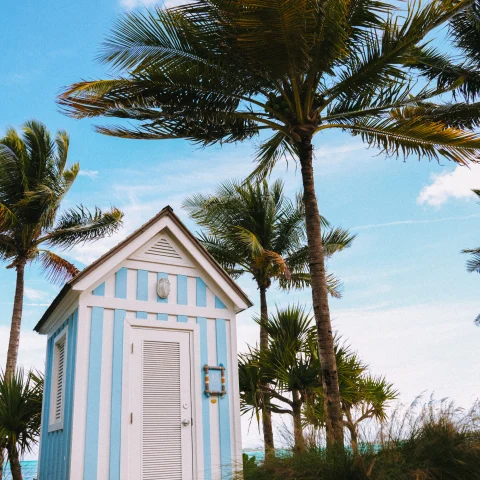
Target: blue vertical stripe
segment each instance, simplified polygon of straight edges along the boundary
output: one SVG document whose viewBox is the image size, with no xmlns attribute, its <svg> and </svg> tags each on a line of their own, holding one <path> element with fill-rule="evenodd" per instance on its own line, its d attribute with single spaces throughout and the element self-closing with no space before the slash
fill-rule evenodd
<svg viewBox="0 0 480 480">
<path fill-rule="evenodd" d="M 227 395 L 223 398 L 219 398 L 219 426 L 220 446 L 221 468 L 221 479 L 231 478 L 232 472 L 231 441 L 230 416 L 229 407 L 229 396 L 233 393 L 229 391 L 228 376 L 227 330 L 226 325 L 226 320 L 222 319 L 216 319 L 216 338 L 217 360 L 218 365 L 223 365 L 225 369 Z"/>
<path fill-rule="evenodd" d="M 168 321 L 168 314 L 162 313 L 158 313 L 157 316 L 157 320 L 162 321 Z"/>
<path fill-rule="evenodd" d="M 216 296 L 215 297 L 215 308 L 220 309 L 226 309 L 226 307 L 224 303 Z"/>
<path fill-rule="evenodd" d="M 70 453 L 72 422 L 72 410 L 74 387 L 76 352 L 76 343 L 78 319 L 78 313 L 76 310 L 53 334 L 47 342 L 44 403 L 42 415 L 41 449 L 39 467 L 39 475 L 43 478 L 48 478 L 52 480 L 62 480 L 69 477 Z M 50 403 L 55 343 L 57 336 L 67 327 L 67 343 L 63 419 L 63 429 L 48 433 L 50 411 Z"/>
<path fill-rule="evenodd" d="M 204 480 L 211 480 L 212 476 L 211 457 L 210 417 L 210 399 L 202 391 L 202 414 L 203 436 L 204 475 Z M 200 354 L 202 373 L 201 371 L 202 379 L 202 389 L 204 385 L 204 374 L 203 367 L 208 364 L 208 344 L 207 319 L 199 316 L 196 321 L 200 328 Z"/>
<path fill-rule="evenodd" d="M 157 275 L 157 280 L 161 280 L 159 279 L 164 278 L 168 279 L 168 274 L 166 273 L 159 272 Z M 157 302 L 162 303 L 168 303 L 168 298 L 162 298 L 157 295 Z"/>
<path fill-rule="evenodd" d="M 205 282 L 199 277 L 197 277 L 196 280 L 196 306 L 202 307 L 206 307 L 207 305 L 207 294 L 206 296 L 207 291 Z"/>
<path fill-rule="evenodd" d="M 115 273 L 115 298 L 119 298 L 126 299 L 127 297 L 127 268 L 123 267 Z"/>
<path fill-rule="evenodd" d="M 177 322 L 184 323 L 188 323 L 188 316 L 182 315 L 178 315 L 177 318 Z"/>
<path fill-rule="evenodd" d="M 178 275 L 177 278 L 177 303 L 180 305 L 187 305 L 188 301 L 187 280 L 187 276 L 182 275 Z"/>
<path fill-rule="evenodd" d="M 110 459 L 109 480 L 120 480 L 121 446 L 121 424 L 122 402 L 122 379 L 123 361 L 124 321 L 126 314 L 126 310 L 115 310 L 114 315 L 113 349 L 112 370 L 111 414 L 110 439 Z"/>
<path fill-rule="evenodd" d="M 104 309 L 100 307 L 92 307 L 89 360 L 88 379 L 87 410 L 85 445 L 84 470 L 84 478 L 91 480 L 96 480 L 97 476 L 98 452 L 98 443 L 100 412 L 101 369 L 103 328 L 103 323 Z"/>
<path fill-rule="evenodd" d="M 93 295 L 98 296 L 105 296 L 105 282 L 102 283 L 93 290 Z"/>
<path fill-rule="evenodd" d="M 136 318 L 139 319 L 145 319 L 145 321 L 148 317 L 148 313 L 143 311 L 137 311 L 136 314 Z"/>
<path fill-rule="evenodd" d="M 136 295 L 137 300 L 144 301 L 148 301 L 148 271 L 144 270 L 138 270 L 137 273 L 137 297 Z"/>
</svg>

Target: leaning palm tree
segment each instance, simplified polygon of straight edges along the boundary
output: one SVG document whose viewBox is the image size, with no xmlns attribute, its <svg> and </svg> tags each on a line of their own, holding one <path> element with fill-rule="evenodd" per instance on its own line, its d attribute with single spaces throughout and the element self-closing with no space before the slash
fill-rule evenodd
<svg viewBox="0 0 480 480">
<path fill-rule="evenodd" d="M 60 212 L 61 203 L 73 184 L 79 171 L 79 163 L 66 168 L 69 143 L 69 138 L 66 132 L 60 130 L 53 139 L 44 125 L 36 120 L 24 123 L 22 136 L 13 129 L 9 129 L 4 137 L 0 139 L 0 260 L 8 262 L 7 268 L 16 270 L 16 285 L 5 374 L 7 377 L 15 371 L 18 353 L 22 315 L 24 290 L 24 275 L 26 264 L 37 262 L 49 279 L 55 282 L 62 282 L 76 275 L 79 269 L 52 249 L 70 247 L 99 239 L 116 231 L 121 224 L 123 213 L 115 207 L 103 213 L 98 207 L 92 212 L 82 206 Z"/>
<path fill-rule="evenodd" d="M 463 250 L 463 253 L 469 254 L 470 258 L 467 262 L 467 270 L 470 272 L 475 272 L 480 273 L 480 248 L 473 249 L 467 249 Z M 475 320 L 475 324 L 480 327 L 480 316 L 479 314 Z M 480 198 L 480 190 L 473 190 L 474 193 Z"/>
<path fill-rule="evenodd" d="M 8 375 L 0 372 L 0 446 L 7 451 L 13 480 L 22 480 L 22 475 L 20 459 L 25 453 L 31 453 L 37 443 L 40 434 L 43 391 L 43 376 L 31 371 L 26 374 L 21 368 Z"/>
<path fill-rule="evenodd" d="M 183 205 L 193 219 L 206 230 L 199 235 L 200 241 L 234 279 L 246 274 L 251 275 L 256 284 L 260 294 L 260 352 L 268 350 L 268 333 L 265 327 L 268 317 L 267 292 L 275 279 L 283 290 L 298 289 L 310 286 L 311 282 L 308 264 L 308 256 L 305 231 L 305 215 L 302 201 L 291 202 L 284 194 L 284 184 L 279 180 L 270 185 L 265 181 L 256 183 L 231 181 L 221 184 L 213 195 L 196 194 L 185 200 Z M 326 256 L 330 256 L 339 251 L 350 246 L 355 236 L 341 228 L 330 228 L 328 222 L 322 217 L 323 226 L 327 228 L 323 234 L 323 246 Z M 270 409 L 265 408 L 261 411 L 266 459 L 274 455 L 273 429 Z M 327 285 L 331 296 L 340 297 L 339 282 L 331 273 L 327 278 Z M 264 403 L 268 405 L 268 396 L 265 396 Z"/>
<path fill-rule="evenodd" d="M 444 158 L 463 164 L 478 161 L 480 138 L 467 129 L 480 123 L 480 111 L 477 99 L 480 88 L 479 61 L 470 63 L 457 59 L 471 58 L 457 27 L 453 23 L 443 52 L 427 41 L 458 16 L 469 17 L 473 0 L 441 0 L 400 2 L 400 12 L 392 3 L 373 0 L 198 0 L 176 8 L 157 9 L 144 13 L 129 13 L 117 22 L 105 45 L 101 60 L 117 70 L 112 79 L 83 81 L 65 89 L 59 101 L 68 114 L 76 118 L 104 116 L 137 121 L 137 126 L 123 122 L 116 126 L 100 126 L 96 130 L 104 134 L 127 138 L 158 139 L 183 138 L 206 145 L 218 142 L 234 142 L 249 139 L 262 132 L 273 132 L 272 137 L 261 136 L 254 176 L 266 176 L 281 157 L 292 157 L 300 164 L 304 195 L 313 304 L 323 373 L 329 445 L 343 446 L 342 413 L 329 308 L 320 217 L 315 188 L 313 162 L 313 137 L 319 133 L 325 143 L 328 131 L 338 130 L 361 137 L 367 145 L 377 147 L 388 155 L 411 156 L 437 160 Z"/>
</svg>

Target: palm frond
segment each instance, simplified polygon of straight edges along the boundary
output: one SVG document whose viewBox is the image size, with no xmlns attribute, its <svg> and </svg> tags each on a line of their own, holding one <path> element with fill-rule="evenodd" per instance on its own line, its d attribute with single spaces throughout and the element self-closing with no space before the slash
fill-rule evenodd
<svg viewBox="0 0 480 480">
<path fill-rule="evenodd" d="M 444 123 L 424 120 L 415 107 L 406 107 L 402 109 L 393 110 L 389 117 L 358 120 L 345 120 L 342 124 L 342 128 L 349 131 L 354 135 L 361 135 L 363 140 L 368 144 L 376 147 L 387 154 L 408 156 L 414 154 L 420 158 L 424 158 L 439 160 L 441 156 L 461 164 L 479 161 L 480 145 L 480 138 L 476 134 L 451 127 L 447 127 Z"/>
<path fill-rule="evenodd" d="M 471 257 L 467 262 L 467 270 L 470 272 L 475 272 L 480 273 L 480 248 L 476 249 L 466 249 L 461 252 L 467 254 Z"/>
<path fill-rule="evenodd" d="M 116 208 L 112 208 L 104 212 L 97 208 L 92 212 L 80 205 L 79 207 L 65 211 L 60 217 L 56 223 L 54 229 L 46 235 L 38 240 L 39 244 L 45 242 L 51 245 L 66 248 L 70 248 L 78 244 L 98 239 L 112 234 L 118 230 L 122 224 L 123 212 Z"/>
<path fill-rule="evenodd" d="M 45 250 L 41 250 L 37 258 L 40 263 L 42 270 L 42 272 L 48 280 L 55 284 L 61 285 L 77 275 L 79 271 L 73 264 L 53 252 Z"/>
</svg>

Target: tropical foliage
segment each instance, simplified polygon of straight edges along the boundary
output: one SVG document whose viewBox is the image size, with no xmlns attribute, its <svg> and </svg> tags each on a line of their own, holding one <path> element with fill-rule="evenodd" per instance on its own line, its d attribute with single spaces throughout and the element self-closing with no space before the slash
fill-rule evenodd
<svg viewBox="0 0 480 480">
<path fill-rule="evenodd" d="M 470 255 L 469 261 L 468 259 L 467 263 L 467 271 L 472 272 L 480 273 L 480 247 L 475 249 L 466 249 L 462 252 Z M 475 320 L 475 324 L 480 327 L 480 316 L 479 314 Z M 473 190 L 474 193 L 480 198 L 480 190 Z M 480 27 L 480 21 L 479 24 Z"/>
<path fill-rule="evenodd" d="M 196 194 L 185 201 L 183 205 L 190 215 L 204 230 L 199 236 L 200 241 L 234 279 L 246 274 L 251 275 L 256 284 L 260 294 L 260 351 L 268 350 L 268 334 L 265 324 L 268 318 L 267 291 L 276 279 L 280 288 L 286 290 L 304 288 L 311 284 L 308 263 L 308 258 L 305 229 L 305 212 L 300 198 L 294 203 L 284 195 L 284 184 L 280 181 L 275 181 L 270 185 L 265 181 L 255 183 L 230 182 L 221 184 L 213 195 Z M 325 229 L 323 236 L 323 247 L 327 257 L 350 246 L 354 238 L 348 231 L 340 228 L 331 228 L 327 221 L 321 218 Z M 265 449 L 268 456 L 273 455 L 274 449 L 272 420 L 269 407 L 261 410 Z M 328 288 L 331 295 L 337 297 L 341 296 L 339 280 L 330 274 L 327 279 Z M 264 395 L 264 404 L 269 405 L 268 395 Z"/>
<path fill-rule="evenodd" d="M 349 448 L 344 454 L 326 453 L 324 448 L 310 448 L 301 454 L 279 457 L 261 466 L 250 457 L 244 458 L 244 469 L 241 478 L 245 480 L 296 480 L 300 479 L 345 480 L 480 480 L 480 406 L 477 401 L 469 410 L 460 409 L 448 400 L 423 403 L 419 399 L 406 409 L 399 406 L 390 417 L 388 421 L 372 429 L 372 434 L 364 440 L 357 456 Z"/>
<path fill-rule="evenodd" d="M 25 266 L 35 261 L 51 281 L 60 283 L 76 275 L 79 271 L 72 263 L 58 254 L 57 249 L 64 249 L 99 239 L 116 231 L 121 224 L 123 215 L 116 207 L 104 212 L 97 208 L 93 212 L 81 205 L 76 207 L 60 211 L 62 201 L 72 186 L 80 170 L 79 163 L 67 168 L 67 159 L 69 147 L 69 137 L 65 131 L 59 131 L 53 139 L 44 124 L 36 121 L 25 122 L 20 135 L 15 129 L 8 129 L 5 136 L 0 139 L 0 260 L 7 262 L 7 268 L 16 270 L 17 278 L 6 370 L 7 376 L 15 370 L 18 352 L 23 303 L 24 279 Z"/>
<path fill-rule="evenodd" d="M 249 139 L 264 131 L 273 132 L 270 137 L 261 136 L 254 176 L 266 176 L 283 156 L 292 156 L 300 163 L 303 185 L 311 287 L 323 376 L 328 437 L 330 445 L 343 446 L 343 422 L 327 291 L 320 218 L 315 191 L 312 141 L 315 134 L 338 130 L 361 137 L 366 144 L 378 148 L 386 154 L 404 157 L 412 155 L 435 160 L 444 158 L 463 164 L 478 161 L 480 138 L 468 128 L 479 124 L 479 107 L 478 0 L 444 0 L 396 2 L 383 2 L 376 0 L 200 0 L 176 8 L 126 14 L 116 24 L 105 45 L 100 59 L 117 71 L 111 79 L 79 82 L 65 89 L 59 102 L 68 114 L 78 118 L 103 116 L 136 121 L 136 126 L 120 123 L 96 128 L 101 133 L 120 137 L 158 139 L 183 138 L 206 145 L 218 142 L 234 142 Z M 447 38 L 441 51 L 425 39 L 442 33 L 448 24 Z"/>
<path fill-rule="evenodd" d="M 23 369 L 19 369 L 9 376 L 4 373 L 0 373 L 0 445 L 7 453 L 13 480 L 22 480 L 22 474 L 20 460 L 25 453 L 31 453 L 38 440 L 40 433 L 43 390 L 44 383 L 43 376 L 32 371 L 25 373 Z"/>
<path fill-rule="evenodd" d="M 264 399 L 266 394 L 274 401 L 267 407 L 274 413 L 291 415 L 293 422 L 294 452 L 299 453 L 306 449 L 304 431 L 306 427 L 324 431 L 326 423 L 323 398 L 322 371 L 317 348 L 315 325 L 312 316 L 302 307 L 297 305 L 278 310 L 265 321 L 265 328 L 269 336 L 269 350 L 261 351 L 255 348 L 250 348 L 249 352 L 240 356 L 239 375 L 242 413 L 258 414 L 259 409 L 265 408 Z M 387 408 L 392 400 L 396 399 L 398 394 L 384 377 L 371 376 L 367 366 L 349 346 L 337 339 L 335 343 L 335 352 L 339 378 L 344 424 L 349 433 L 351 446 L 354 453 L 358 453 L 358 429 L 360 424 L 368 419 L 385 420 L 387 416 Z"/>
</svg>

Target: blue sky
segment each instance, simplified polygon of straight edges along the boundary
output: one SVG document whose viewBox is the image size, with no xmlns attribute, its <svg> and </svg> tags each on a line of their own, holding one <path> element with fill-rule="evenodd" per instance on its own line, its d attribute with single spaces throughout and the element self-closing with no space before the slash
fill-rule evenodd
<svg viewBox="0 0 480 480">
<path fill-rule="evenodd" d="M 329 268 L 344 280 L 344 299 L 331 301 L 335 327 L 371 365 L 373 372 L 386 375 L 402 393 L 402 400 L 409 401 L 422 392 L 450 397 L 466 407 L 479 395 L 480 373 L 478 358 L 480 331 L 473 326 L 473 319 L 480 311 L 480 276 L 466 273 L 462 249 L 480 245 L 480 209 L 469 189 L 480 188 L 480 167 L 461 168 L 445 161 L 441 165 L 411 158 L 404 162 L 364 148 L 359 138 L 330 133 L 316 138 L 315 180 L 322 214 L 333 223 L 350 229 L 358 235 L 352 248 L 331 260 Z M 165 205 L 170 204 L 191 229 L 196 230 L 180 208 L 181 200 L 195 191 L 209 192 L 222 180 L 245 177 L 252 169 L 253 143 L 201 149 L 182 141 L 138 141 L 109 138 L 94 134 L 90 120 L 76 121 L 60 115 L 53 100 L 62 87 L 79 80 L 107 76 L 107 71 L 93 60 L 116 15 L 130 8 L 155 4 L 150 0 L 90 0 L 72 2 L 24 0 L 6 4 L 2 10 L 4 27 L 0 33 L 0 48 L 3 60 L 0 72 L 0 134 L 9 126 L 18 126 L 27 119 L 36 118 L 46 123 L 51 130 L 66 129 L 71 137 L 70 162 L 80 162 L 82 173 L 66 200 L 67 205 L 83 204 L 89 207 L 117 205 L 126 212 L 125 228 L 113 238 L 64 254 L 81 268 L 151 217 Z M 25 365 L 43 366 L 43 339 L 31 330 L 58 289 L 42 279 L 37 268 L 28 269 L 24 322 L 20 361 Z M 0 364 L 4 363 L 15 279 L 12 271 L 0 268 Z M 287 193 L 293 197 L 300 187 L 300 178 L 294 163 L 277 165 L 272 177 L 285 179 Z M 251 319 L 256 307 L 239 317 L 240 348 L 257 333 Z M 272 288 L 270 300 L 281 305 L 294 301 L 309 302 L 309 292 L 299 292 L 287 296 Z M 248 277 L 239 282 L 255 302 L 257 293 Z M 254 445 L 258 438 L 254 431 L 244 432 L 246 444 Z"/>
</svg>

